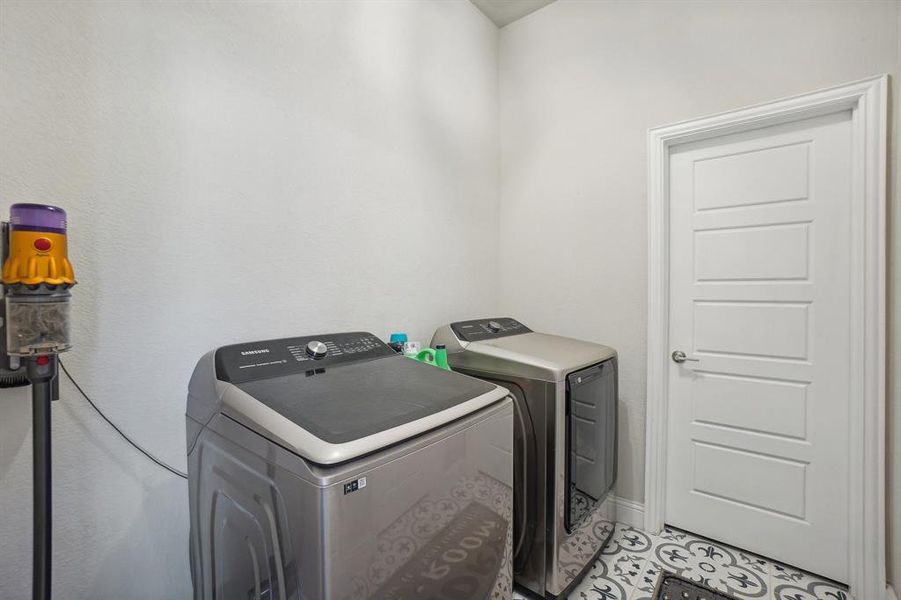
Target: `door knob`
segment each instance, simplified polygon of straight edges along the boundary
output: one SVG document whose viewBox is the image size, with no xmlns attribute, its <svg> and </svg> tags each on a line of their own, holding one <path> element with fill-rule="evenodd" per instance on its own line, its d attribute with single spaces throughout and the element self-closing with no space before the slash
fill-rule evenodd
<svg viewBox="0 0 901 600">
<path fill-rule="evenodd" d="M 671 356 L 673 361 L 677 363 L 683 363 L 687 361 L 695 362 L 699 362 L 699 359 L 693 358 L 688 358 L 685 352 L 678 350 L 674 350 Z"/>
</svg>

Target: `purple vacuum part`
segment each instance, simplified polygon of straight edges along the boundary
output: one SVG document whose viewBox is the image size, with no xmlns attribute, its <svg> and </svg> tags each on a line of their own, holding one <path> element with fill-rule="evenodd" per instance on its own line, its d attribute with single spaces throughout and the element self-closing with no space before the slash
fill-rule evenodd
<svg viewBox="0 0 901 600">
<path fill-rule="evenodd" d="M 45 231 L 66 234 L 66 212 L 61 208 L 49 205 L 26 203 L 18 203 L 12 205 L 10 209 L 10 223 L 13 230 L 40 231 Z"/>
</svg>

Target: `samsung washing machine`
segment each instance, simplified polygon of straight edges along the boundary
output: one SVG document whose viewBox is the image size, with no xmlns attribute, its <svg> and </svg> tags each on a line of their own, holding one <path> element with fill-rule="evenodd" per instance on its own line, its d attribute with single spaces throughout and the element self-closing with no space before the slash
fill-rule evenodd
<svg viewBox="0 0 901 600">
<path fill-rule="evenodd" d="M 607 346 L 535 332 L 512 318 L 496 318 L 452 323 L 437 330 L 431 342 L 447 346 L 449 364 L 456 370 L 508 388 L 515 400 L 514 459 L 514 578 L 517 586 L 533 595 L 550 598 L 566 595 L 583 577 L 610 538 L 615 522 L 614 486 L 617 473 L 617 353 Z"/>
<path fill-rule="evenodd" d="M 187 436 L 191 533 L 191 561 L 195 599 L 216 600 L 484 599 L 510 598 L 512 585 L 513 404 L 505 388 L 405 358 L 369 333 L 347 333 L 245 343 L 219 348 L 200 359 L 190 382 L 187 404 Z"/>
</svg>

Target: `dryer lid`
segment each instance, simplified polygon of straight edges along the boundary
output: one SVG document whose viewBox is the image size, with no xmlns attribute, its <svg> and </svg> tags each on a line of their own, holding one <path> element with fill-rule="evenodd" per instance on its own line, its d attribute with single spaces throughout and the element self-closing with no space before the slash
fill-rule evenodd
<svg viewBox="0 0 901 600">
<path fill-rule="evenodd" d="M 407 439 L 476 411 L 506 396 L 506 390 L 480 380 L 434 367 L 400 356 L 370 333 L 351 333 L 266 341 L 221 348 L 216 355 L 217 379 L 231 383 L 223 398 L 229 415 L 243 422 L 262 435 L 293 448 L 303 457 L 323 465 L 341 462 Z M 305 351 L 309 342 L 320 342 L 326 347 L 325 356 L 315 360 Z"/>
<path fill-rule="evenodd" d="M 616 351 L 610 347 L 577 339 L 535 332 L 516 320 L 504 317 L 451 323 L 437 330 L 431 343 L 445 343 L 449 349 L 449 361 L 453 367 L 483 375 L 493 375 L 497 378 L 518 377 L 562 383 L 567 373 L 617 357 Z"/>
</svg>

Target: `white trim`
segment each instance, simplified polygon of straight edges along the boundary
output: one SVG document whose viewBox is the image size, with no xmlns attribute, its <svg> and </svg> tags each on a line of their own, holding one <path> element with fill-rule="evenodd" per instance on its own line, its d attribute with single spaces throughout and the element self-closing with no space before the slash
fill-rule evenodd
<svg viewBox="0 0 901 600">
<path fill-rule="evenodd" d="M 884 75 L 800 96 L 649 130 L 648 135 L 649 170 L 648 175 L 649 213 L 646 467 L 644 529 L 651 533 L 660 533 L 664 523 L 667 432 L 668 290 L 669 253 L 668 166 L 670 150 L 676 145 L 851 109 L 854 140 L 853 183 L 861 201 L 852 210 L 854 215 L 852 241 L 855 245 L 853 273 L 859 275 L 852 293 L 852 314 L 860 316 L 852 338 L 852 387 L 860 392 L 861 403 L 853 403 L 850 412 L 849 483 L 849 582 L 852 595 L 863 600 L 885 595 L 885 438 L 886 258 L 886 167 L 888 75 Z"/>
<path fill-rule="evenodd" d="M 644 506 L 642 503 L 622 497 L 616 496 L 614 500 L 616 508 L 616 521 L 627 526 L 644 530 Z"/>
<path fill-rule="evenodd" d="M 898 600 L 898 598 L 895 592 L 895 591 L 891 585 L 887 585 L 886 590 L 886 600 Z"/>
</svg>

